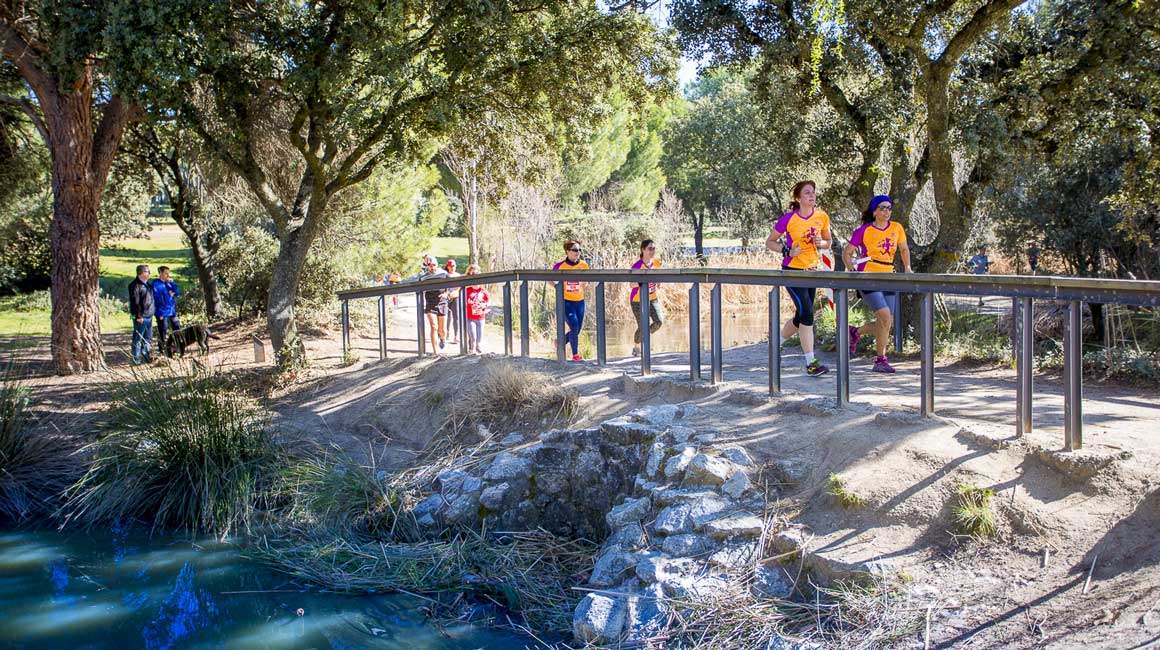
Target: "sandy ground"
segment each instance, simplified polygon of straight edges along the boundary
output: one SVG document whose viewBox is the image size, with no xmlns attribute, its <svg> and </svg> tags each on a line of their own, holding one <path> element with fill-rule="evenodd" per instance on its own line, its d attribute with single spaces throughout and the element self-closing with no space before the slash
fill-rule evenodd
<svg viewBox="0 0 1160 650">
<path fill-rule="evenodd" d="M 810 551 L 839 564 L 883 563 L 906 580 L 906 591 L 917 612 L 931 611 L 931 647 L 994 648 L 1145 648 L 1160 643 L 1160 493 L 1154 473 L 1160 457 L 1160 407 L 1155 392 L 1107 384 L 1085 387 L 1085 455 L 1101 466 L 1090 476 L 1061 461 L 1062 386 L 1052 377 L 1036 376 L 1035 431 L 1022 439 L 1014 439 L 1014 373 L 1004 369 L 941 365 L 936 372 L 936 418 L 918 418 L 918 364 L 904 361 L 892 377 L 870 373 L 867 358 L 852 362 L 850 408 L 835 410 L 825 401 L 835 393 L 833 377 L 805 377 L 799 355 L 784 352 L 783 395 L 768 400 L 765 345 L 726 350 L 723 385 L 703 390 L 693 428 L 717 434 L 717 444 L 743 444 L 757 460 L 787 523 L 804 527 Z M 277 430 L 288 440 L 332 444 L 383 466 L 401 466 L 429 441 L 444 419 L 445 408 L 487 365 L 509 362 L 495 355 L 457 357 L 458 347 L 448 346 L 448 357 L 415 358 L 413 306 L 403 305 L 388 335 L 388 360 L 378 361 L 377 339 L 355 334 L 361 360 L 344 368 L 337 333 L 304 330 L 314 367 L 284 387 L 256 365 L 250 335 L 256 324 L 230 323 L 213 328 L 221 337 L 206 363 L 263 379 L 259 398 L 274 411 Z M 29 371 L 50 425 L 90 436 L 115 384 L 129 376 L 124 335 L 106 337 L 110 372 L 101 375 L 58 378 L 44 373 L 45 342 L 13 351 L 14 359 Z M 689 398 L 689 390 L 629 391 L 639 370 L 637 359 L 614 360 L 603 370 L 591 362 L 562 364 L 544 359 L 515 361 L 581 393 L 581 424 L 603 420 L 643 404 Z M 1001 526 L 997 539 L 981 544 L 950 535 L 947 506 L 960 482 L 993 489 Z M 652 368 L 664 385 L 681 387 L 688 374 L 686 354 L 656 353 Z M 867 502 L 862 508 L 842 509 L 825 490 L 831 472 Z M 899 642 L 899 647 L 923 647 L 922 632 Z M 502 351 L 502 340 L 490 333 L 485 349 Z"/>
</svg>

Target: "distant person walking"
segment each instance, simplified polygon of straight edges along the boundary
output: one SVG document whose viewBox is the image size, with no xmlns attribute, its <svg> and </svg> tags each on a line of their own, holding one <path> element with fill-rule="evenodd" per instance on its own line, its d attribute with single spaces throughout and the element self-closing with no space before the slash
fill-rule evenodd
<svg viewBox="0 0 1160 650">
<path fill-rule="evenodd" d="M 648 292 L 647 298 L 650 322 L 648 325 L 650 333 L 656 333 L 663 325 L 664 315 L 659 302 L 657 290 L 658 284 L 650 281 L 647 288 Z M 660 268 L 661 262 L 655 258 L 656 252 L 656 246 L 654 240 L 646 239 L 640 243 L 640 257 L 632 266 L 632 270 L 645 269 L 650 270 Z M 641 316 L 639 286 L 634 284 L 630 299 L 633 306 L 633 312 L 638 325 L 634 333 L 634 347 L 632 351 L 633 356 L 641 356 L 640 345 L 642 337 L 642 329 L 646 324 Z"/>
<path fill-rule="evenodd" d="M 137 265 L 136 270 L 136 278 L 129 283 L 128 288 L 130 313 L 133 320 L 133 333 L 131 345 L 131 354 L 134 364 L 151 363 L 152 324 L 155 313 L 155 305 L 154 294 L 148 283 L 150 276 L 150 269 L 148 265 Z"/>
<path fill-rule="evenodd" d="M 388 276 L 387 281 L 387 286 L 398 284 L 403 280 L 399 272 L 392 270 Z M 398 307 L 398 295 L 392 295 L 392 303 L 394 307 Z"/>
<path fill-rule="evenodd" d="M 766 242 L 767 249 L 775 252 L 783 248 L 779 243 L 784 237 L 788 253 L 783 259 L 783 269 L 816 271 L 819 264 L 819 251 L 830 249 L 832 242 L 829 215 L 816 206 L 816 184 L 811 180 L 797 182 L 792 188 L 790 206 L 792 210 L 778 220 Z M 795 307 L 795 316 L 782 327 L 781 336 L 783 340 L 798 334 L 805 361 L 805 368 L 808 375 L 819 376 L 829 371 L 814 355 L 814 303 L 816 296 L 816 287 L 785 287 Z"/>
<path fill-rule="evenodd" d="M 176 299 L 182 294 L 176 283 L 170 279 L 170 268 L 166 266 L 160 266 L 158 270 L 158 277 L 151 282 L 154 299 L 157 324 L 159 345 L 167 357 L 172 357 L 174 352 L 169 343 L 168 334 L 182 328 L 176 312 Z"/>
<path fill-rule="evenodd" d="M 1027 252 L 1031 273 L 1032 275 L 1036 275 L 1039 262 L 1040 249 L 1037 243 L 1033 241 L 1030 245 Z"/>
<path fill-rule="evenodd" d="M 450 287 L 447 291 L 447 305 L 449 313 L 450 327 L 450 336 L 452 344 L 458 344 L 461 330 L 461 324 L 459 310 L 459 289 Z M 461 274 L 456 271 L 457 264 L 455 260 L 448 258 L 445 263 L 445 270 L 448 277 L 460 277 Z"/>
<path fill-rule="evenodd" d="M 490 295 L 483 286 L 469 286 L 465 288 L 467 337 L 469 353 L 482 354 L 481 346 L 484 324 L 490 305 Z M 465 273 L 469 276 L 479 274 L 481 269 L 478 264 L 473 263 L 468 265 Z"/>
<path fill-rule="evenodd" d="M 989 269 L 989 259 L 987 255 L 987 250 L 985 246 L 980 246 L 977 253 L 967 263 L 969 269 L 972 274 L 979 275 L 986 275 Z M 979 307 L 984 306 L 984 298 L 980 296 L 978 304 Z"/>
<path fill-rule="evenodd" d="M 440 288 L 423 291 L 423 297 L 422 304 L 417 305 L 417 309 L 422 309 L 427 321 L 432 351 L 439 355 L 445 346 L 447 301 L 445 289 Z M 424 270 L 415 276 L 408 278 L 405 282 L 419 282 L 448 278 L 447 273 L 439 267 L 436 258 L 430 255 L 425 255 L 423 262 Z"/>
<path fill-rule="evenodd" d="M 578 341 L 585 314 L 585 303 L 582 283 L 578 281 L 564 281 L 564 318 L 568 329 L 565 334 L 566 343 L 570 345 L 572 350 L 572 360 L 577 362 L 583 360 L 578 351 Z M 588 263 L 580 257 L 582 249 L 579 242 L 574 240 L 567 240 L 563 246 L 567 257 L 553 266 L 553 270 L 561 271 L 582 270 L 589 269 Z"/>
<path fill-rule="evenodd" d="M 900 252 L 905 273 L 912 273 L 910 254 L 905 231 L 899 223 L 892 221 L 892 201 L 889 196 L 877 195 L 871 201 L 869 207 L 862 215 L 862 226 L 855 230 L 843 252 L 843 258 L 846 268 L 866 273 L 893 273 L 895 254 Z M 875 337 L 876 357 L 872 371 L 886 373 L 896 372 L 887 361 L 886 352 L 887 343 L 893 322 L 892 302 L 880 291 L 859 291 L 860 296 L 874 314 L 876 320 L 859 328 L 850 326 L 849 352 L 852 358 L 855 354 L 858 341 L 863 334 L 871 334 Z"/>
</svg>

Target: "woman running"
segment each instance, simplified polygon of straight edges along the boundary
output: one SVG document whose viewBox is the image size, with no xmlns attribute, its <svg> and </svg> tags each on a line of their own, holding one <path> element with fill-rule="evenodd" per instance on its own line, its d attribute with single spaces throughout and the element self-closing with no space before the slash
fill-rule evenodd
<svg viewBox="0 0 1160 650">
<path fill-rule="evenodd" d="M 862 225 L 852 235 L 848 246 L 843 251 L 843 259 L 847 269 L 863 272 L 894 273 L 894 260 L 896 253 L 901 253 L 905 273 L 912 273 L 910 254 L 904 229 L 900 224 L 892 221 L 892 201 L 889 196 L 877 195 L 871 201 L 868 209 L 862 214 Z M 893 319 L 892 304 L 881 291 L 859 291 L 861 297 L 874 313 L 875 321 L 858 328 L 850 326 L 850 356 L 854 357 L 857 343 L 861 336 L 868 333 L 874 335 L 877 356 L 872 370 L 876 372 L 889 373 L 895 372 L 888 362 L 885 352 Z"/>
<path fill-rule="evenodd" d="M 482 354 L 481 345 L 484 321 L 489 309 L 490 298 L 489 294 L 483 286 L 469 286 L 465 288 L 466 308 L 466 316 L 468 349 L 470 353 Z M 472 263 L 466 269 L 466 276 L 474 275 L 480 272 L 480 265 Z"/>
<path fill-rule="evenodd" d="M 451 288 L 447 290 L 447 306 L 449 314 L 451 344 L 458 344 L 459 340 L 461 324 L 459 310 L 459 290 L 456 288 Z M 456 260 L 448 258 L 445 263 L 445 270 L 448 277 L 458 277 L 461 275 L 456 270 Z"/>
<path fill-rule="evenodd" d="M 648 287 L 649 318 L 650 322 L 649 329 L 650 333 L 654 333 L 660 329 L 663 324 L 664 315 L 658 300 L 657 283 L 649 282 Z M 653 240 L 647 238 L 641 242 L 639 260 L 632 265 L 631 269 L 651 269 L 660 268 L 661 262 L 655 258 L 656 246 Z M 631 300 L 634 316 L 638 324 L 634 334 L 634 347 L 632 351 L 633 356 L 640 356 L 640 347 L 643 323 L 641 316 L 639 286 L 634 284 L 631 293 Z"/>
<path fill-rule="evenodd" d="M 792 189 L 791 211 L 780 218 L 766 242 L 766 247 L 772 251 L 780 250 L 779 241 L 784 237 L 788 255 L 783 258 L 783 269 L 816 270 L 819 263 L 819 250 L 830 249 L 832 241 L 828 214 L 816 207 L 816 184 L 811 180 L 797 182 Z M 814 303 L 816 295 L 816 287 L 785 287 L 795 307 L 795 316 L 782 327 L 781 337 L 786 340 L 796 332 L 799 337 L 806 364 L 806 373 L 811 376 L 819 376 L 829 371 L 814 355 Z"/>
<path fill-rule="evenodd" d="M 585 313 L 585 304 L 582 283 L 578 281 L 564 281 L 564 317 L 568 328 L 565 335 L 566 343 L 570 345 L 572 350 L 572 360 L 577 362 L 583 360 L 578 351 L 578 340 Z M 581 247 L 578 241 L 568 239 L 563 246 L 567 257 L 553 266 L 553 270 L 585 270 L 589 268 L 588 264 L 580 257 Z"/>
<path fill-rule="evenodd" d="M 444 289 L 424 290 L 422 303 L 416 307 L 425 313 L 428 325 L 432 351 L 438 354 L 444 347 L 447 308 L 446 293 Z M 439 268 L 436 258 L 427 254 L 424 258 L 424 270 L 415 276 L 410 277 L 404 282 L 418 282 L 447 278 L 445 270 Z M 439 339 L 436 347 L 436 335 Z"/>
</svg>

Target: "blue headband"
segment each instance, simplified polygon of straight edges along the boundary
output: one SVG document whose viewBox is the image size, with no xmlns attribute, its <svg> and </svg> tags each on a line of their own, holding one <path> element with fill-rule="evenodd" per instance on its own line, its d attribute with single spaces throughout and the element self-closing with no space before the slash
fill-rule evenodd
<svg viewBox="0 0 1160 650">
<path fill-rule="evenodd" d="M 872 214 L 882 203 L 888 203 L 893 205 L 892 199 L 886 195 L 876 195 L 870 200 L 869 210 Z"/>
</svg>

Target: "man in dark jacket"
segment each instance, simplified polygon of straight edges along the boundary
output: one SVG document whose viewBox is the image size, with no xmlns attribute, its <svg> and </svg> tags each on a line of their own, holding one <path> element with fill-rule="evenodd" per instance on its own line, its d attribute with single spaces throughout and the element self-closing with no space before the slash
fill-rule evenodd
<svg viewBox="0 0 1160 650">
<path fill-rule="evenodd" d="M 133 335 L 131 347 L 132 358 L 134 363 L 149 363 L 151 359 L 152 320 L 155 314 L 154 292 L 148 283 L 150 275 L 150 269 L 148 265 L 137 265 L 137 276 L 129 285 L 129 303 L 130 313 L 133 320 Z"/>
<path fill-rule="evenodd" d="M 151 284 L 154 298 L 158 330 L 158 342 L 167 357 L 173 357 L 173 352 L 168 342 L 168 334 L 181 328 L 181 325 L 176 313 L 176 299 L 181 293 L 177 285 L 170 278 L 170 269 L 166 266 L 160 266 L 158 278 L 154 279 Z"/>
</svg>

